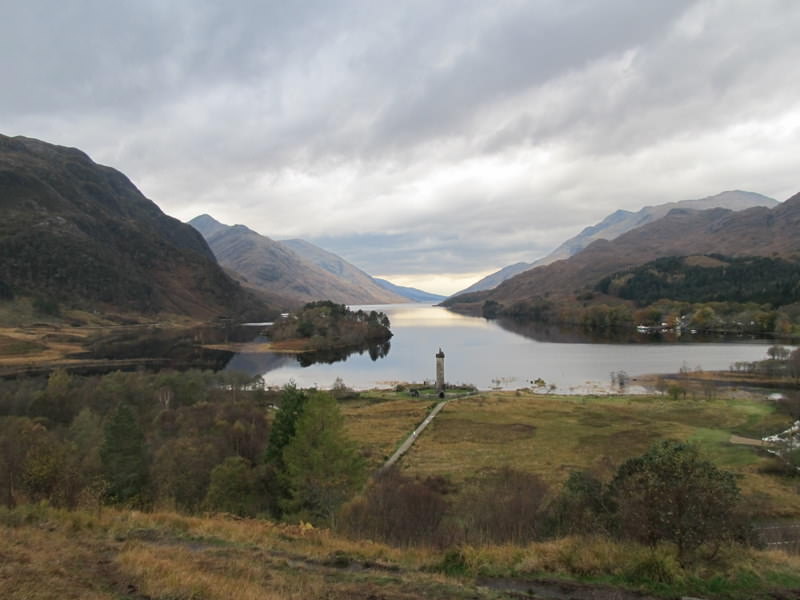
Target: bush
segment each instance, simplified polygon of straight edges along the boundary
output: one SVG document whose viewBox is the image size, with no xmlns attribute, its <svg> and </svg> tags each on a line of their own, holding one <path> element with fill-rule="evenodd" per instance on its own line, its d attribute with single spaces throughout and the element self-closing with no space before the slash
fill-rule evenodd
<svg viewBox="0 0 800 600">
<path fill-rule="evenodd" d="M 539 476 L 507 467 L 490 472 L 482 478 L 473 482 L 463 493 L 459 513 L 463 523 L 465 540 L 470 543 L 524 543 L 536 539 L 544 529 L 543 507 L 548 488 Z"/>
<path fill-rule="evenodd" d="M 720 470 L 710 462 L 702 459 L 696 446 L 671 440 L 665 440 L 655 444 L 642 456 L 628 460 L 619 469 L 610 487 L 610 497 L 616 509 L 615 520 L 619 535 L 653 546 L 662 541 L 673 542 L 677 547 L 679 559 L 683 562 L 690 553 L 704 544 L 716 545 L 735 536 L 738 528 L 735 513 L 740 493 L 732 473 Z"/>
<path fill-rule="evenodd" d="M 430 478 L 424 481 L 418 481 L 403 475 L 396 469 L 391 469 L 378 477 L 361 497 L 349 503 L 342 511 L 338 524 L 344 532 L 355 538 L 377 539 L 389 543 L 399 545 L 410 545 L 434 542 L 448 506 L 443 496 L 440 481 Z"/>
</svg>

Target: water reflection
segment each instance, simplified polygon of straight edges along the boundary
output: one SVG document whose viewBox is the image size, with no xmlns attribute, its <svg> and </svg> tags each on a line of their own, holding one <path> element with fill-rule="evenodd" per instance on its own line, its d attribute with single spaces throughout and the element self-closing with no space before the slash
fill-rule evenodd
<svg viewBox="0 0 800 600">
<path fill-rule="evenodd" d="M 724 343 L 760 341 L 757 337 L 752 335 L 734 334 L 730 335 L 716 334 L 681 334 L 674 331 L 660 331 L 649 333 L 641 333 L 635 330 L 590 331 L 580 327 L 574 327 L 507 318 L 501 318 L 492 321 L 505 330 L 539 342 L 556 343 L 622 344 L 643 344 L 664 343 L 668 344 L 683 343 Z"/>
<path fill-rule="evenodd" d="M 609 373 L 623 370 L 633 377 L 637 374 L 676 372 L 684 365 L 706 369 L 726 369 L 735 361 L 762 359 L 770 342 L 736 338 L 711 340 L 697 336 L 672 337 L 668 334 L 659 337 L 631 332 L 611 338 L 581 331 L 527 322 L 503 320 L 497 321 L 457 314 L 440 307 L 406 304 L 357 307 L 384 312 L 390 317 L 393 336 L 391 346 L 366 348 L 345 353 L 325 353 L 298 358 L 288 355 L 237 355 L 226 367 L 264 375 L 268 385 L 282 385 L 292 380 L 301 386 L 330 386 L 339 376 L 350 386 L 359 389 L 390 385 L 395 382 L 419 382 L 435 380 L 435 355 L 440 346 L 446 353 L 446 377 L 449 383 L 473 384 L 482 389 L 499 386 L 510 389 L 526 386 L 540 378 L 561 392 L 593 390 L 610 384 Z"/>
<path fill-rule="evenodd" d="M 366 312 L 373 310 L 386 313 L 390 319 L 392 327 L 456 327 L 485 328 L 487 324 L 485 319 L 463 315 L 437 306 L 417 304 L 395 304 L 393 305 L 379 305 L 359 306 L 351 308 L 362 309 Z"/>
<path fill-rule="evenodd" d="M 302 367 L 307 367 L 317 363 L 330 364 L 346 361 L 349 356 L 356 353 L 363 355 L 365 351 L 373 362 L 374 361 L 386 357 L 390 351 L 391 345 L 390 341 L 377 344 L 366 344 L 362 346 L 342 349 L 329 349 L 303 353 L 295 356 L 297 361 Z"/>
</svg>

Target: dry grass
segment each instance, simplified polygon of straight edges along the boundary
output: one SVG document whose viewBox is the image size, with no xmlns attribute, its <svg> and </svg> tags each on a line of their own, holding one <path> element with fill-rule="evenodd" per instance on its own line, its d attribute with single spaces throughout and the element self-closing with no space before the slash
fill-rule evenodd
<svg viewBox="0 0 800 600">
<path fill-rule="evenodd" d="M 188 517 L 165 512 L 147 514 L 106 508 L 102 513 L 70 512 L 40 507 L 23 507 L 14 511 L 0 511 L 0 598 L 105 600 L 113 598 L 194 599 L 341 599 L 374 597 L 389 600 L 464 598 L 497 598 L 494 593 L 470 584 L 472 576 L 532 578 L 567 577 L 615 582 L 628 585 L 663 583 L 674 587 L 665 596 L 687 595 L 706 581 L 724 581 L 724 591 L 703 596 L 711 598 L 728 597 L 725 590 L 736 590 L 743 573 L 746 577 L 745 592 L 800 585 L 800 557 L 731 547 L 714 561 L 680 568 L 670 547 L 650 548 L 598 538 L 573 537 L 521 546 L 512 545 L 459 548 L 465 569 L 458 579 L 435 572 L 444 560 L 444 553 L 426 549 L 397 550 L 378 544 L 341 539 L 326 530 L 261 521 L 213 517 Z M 729 597 L 763 597 L 754 593 Z"/>
<path fill-rule="evenodd" d="M 0 598 L 61 599 L 159 598 L 182 599 L 340 599 L 378 597 L 388 600 L 409 600 L 413 598 L 489 598 L 493 597 L 472 586 L 420 568 L 438 563 L 438 555 L 429 551 L 396 550 L 377 544 L 340 539 L 325 530 L 253 520 L 238 520 L 221 516 L 205 518 L 183 516 L 172 513 L 151 513 L 106 509 L 99 514 L 62 511 L 39 506 L 0 512 Z"/>
<path fill-rule="evenodd" d="M 431 400 L 427 399 L 402 397 L 390 400 L 376 402 L 366 394 L 362 399 L 342 403 L 340 407 L 345 419 L 347 433 L 350 438 L 358 441 L 359 446 L 367 457 L 370 468 L 378 468 L 394 452 L 399 445 L 425 417 L 431 408 Z"/>
<path fill-rule="evenodd" d="M 212 555 L 179 547 L 163 547 L 137 545 L 120 553 L 115 560 L 120 570 L 141 583 L 141 590 L 149 596 L 175 598 L 201 598 L 212 600 L 289 600 L 304 598 L 319 597 L 322 587 L 316 577 L 291 577 L 282 572 L 278 578 L 266 570 L 266 564 L 239 557 Z"/>
<path fill-rule="evenodd" d="M 670 401 L 660 397 L 587 397 L 542 395 L 522 392 L 494 392 L 450 402 L 402 460 L 401 467 L 410 473 L 422 476 L 447 475 L 458 484 L 482 470 L 508 465 L 537 474 L 552 486 L 559 487 L 573 470 L 588 470 L 608 478 L 624 460 L 642 453 L 655 441 L 666 438 L 696 441 L 715 463 L 740 475 L 740 486 L 745 494 L 767 498 L 760 506 L 770 516 L 800 516 L 800 498 L 796 483 L 760 472 L 769 459 L 759 449 L 730 444 L 731 433 L 774 432 L 788 426 L 790 418 L 775 413 L 773 404 L 756 400 L 730 399 Z M 376 404 L 347 405 L 344 410 L 349 434 L 373 454 L 387 455 L 407 435 L 429 406 L 423 401 L 399 399 Z"/>
<path fill-rule="evenodd" d="M 98 569 L 102 569 L 105 552 L 102 544 L 92 544 L 65 531 L 29 527 L 19 528 L 0 527 L 0 598 L 23 598 L 27 600 L 43 600 L 52 598 L 69 599 L 103 600 L 118 598 L 112 591 L 110 582 L 98 576 Z"/>
</svg>

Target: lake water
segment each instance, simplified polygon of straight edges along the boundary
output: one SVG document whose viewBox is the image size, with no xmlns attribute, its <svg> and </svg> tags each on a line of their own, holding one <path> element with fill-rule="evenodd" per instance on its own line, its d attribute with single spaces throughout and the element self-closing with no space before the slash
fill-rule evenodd
<svg viewBox="0 0 800 600">
<path fill-rule="evenodd" d="M 727 369 L 735 361 L 751 361 L 766 358 L 766 349 L 775 342 L 734 337 L 707 339 L 689 335 L 665 340 L 646 334 L 630 333 L 624 340 L 613 343 L 590 338 L 584 332 L 490 320 L 457 314 L 440 307 L 417 304 L 360 307 L 384 312 L 389 316 L 394 337 L 384 357 L 378 351 L 355 353 L 333 363 L 318 363 L 303 367 L 296 356 L 270 353 L 235 355 L 226 368 L 263 375 L 267 385 L 283 385 L 291 381 L 302 387 L 313 386 L 329 388 L 339 376 L 347 385 L 356 389 L 387 387 L 398 382 L 419 382 L 435 380 L 435 355 L 440 347 L 445 353 L 445 372 L 447 383 L 475 384 L 479 389 L 528 387 L 539 377 L 562 393 L 600 392 L 608 389 L 611 381 L 610 372 L 623 370 L 633 377 L 640 374 L 677 372 L 683 367 L 711 370 Z"/>
</svg>

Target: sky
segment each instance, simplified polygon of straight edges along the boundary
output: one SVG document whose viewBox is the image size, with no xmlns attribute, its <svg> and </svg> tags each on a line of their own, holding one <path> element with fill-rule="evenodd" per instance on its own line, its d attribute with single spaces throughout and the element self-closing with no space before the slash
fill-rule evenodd
<svg viewBox="0 0 800 600">
<path fill-rule="evenodd" d="M 371 274 L 447 295 L 508 264 L 535 260 L 615 210 L 708 196 L 730 189 L 750 190 L 782 201 L 800 191 L 800 35 L 800 2 L 793 0 L 322 0 L 318 1 L 106 0 L 0 0 L 0 133 L 33 137 L 83 150 L 97 162 L 121 170 L 166 213 L 185 221 L 204 212 L 227 224 L 242 223 L 273 239 L 304 238 L 344 257 Z"/>
</svg>

